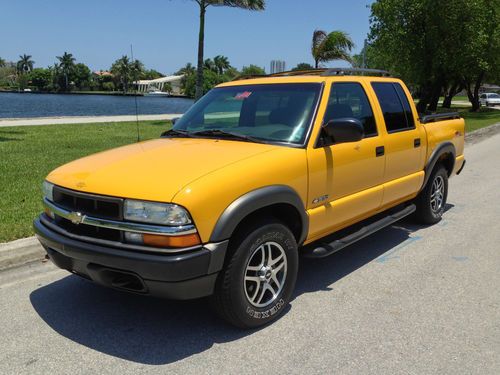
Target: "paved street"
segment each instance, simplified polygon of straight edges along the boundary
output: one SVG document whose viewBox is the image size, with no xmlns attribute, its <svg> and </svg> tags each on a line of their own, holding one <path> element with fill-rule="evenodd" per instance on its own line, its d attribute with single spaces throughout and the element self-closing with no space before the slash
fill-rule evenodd
<svg viewBox="0 0 500 375">
<path fill-rule="evenodd" d="M 100 287 L 56 269 L 49 263 L 0 274 L 0 374 L 140 374 L 144 373 L 217 374 L 496 374 L 500 372 L 500 134 L 466 148 L 467 166 L 461 175 L 451 180 L 448 206 L 443 222 L 428 228 L 416 226 L 408 220 L 386 229 L 328 258 L 320 260 L 302 260 L 296 292 L 290 308 L 278 322 L 257 331 L 242 331 L 229 327 L 212 315 L 204 301 L 182 302 L 165 301 L 125 294 Z"/>
</svg>

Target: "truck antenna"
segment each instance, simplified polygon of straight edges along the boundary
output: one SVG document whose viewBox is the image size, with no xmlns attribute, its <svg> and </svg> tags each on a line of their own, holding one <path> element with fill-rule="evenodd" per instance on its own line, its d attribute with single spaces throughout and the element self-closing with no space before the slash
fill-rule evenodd
<svg viewBox="0 0 500 375">
<path fill-rule="evenodd" d="M 135 106 L 136 120 L 137 138 L 137 142 L 140 142 L 140 133 L 139 124 L 138 111 L 137 90 L 137 84 L 138 86 L 137 77 L 137 73 L 133 52 L 133 47 L 131 43 L 130 47 L 132 64 L 133 77 L 134 81 L 134 98 Z"/>
</svg>

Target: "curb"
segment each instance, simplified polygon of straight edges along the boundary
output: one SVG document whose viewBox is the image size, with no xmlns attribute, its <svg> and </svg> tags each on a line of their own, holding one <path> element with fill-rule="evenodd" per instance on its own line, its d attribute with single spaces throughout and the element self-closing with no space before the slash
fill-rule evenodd
<svg viewBox="0 0 500 375">
<path fill-rule="evenodd" d="M 43 248 L 35 237 L 28 237 L 30 238 L 25 238 L 6 243 L 0 244 L 0 271 L 2 271 L 24 265 L 31 262 L 44 260 L 45 252 Z"/>
<path fill-rule="evenodd" d="M 465 138 L 465 143 L 468 145 L 477 143 L 484 139 L 488 137 L 490 137 L 500 132 L 500 123 L 496 123 L 483 128 L 478 129 L 469 133 L 466 133 Z"/>
</svg>

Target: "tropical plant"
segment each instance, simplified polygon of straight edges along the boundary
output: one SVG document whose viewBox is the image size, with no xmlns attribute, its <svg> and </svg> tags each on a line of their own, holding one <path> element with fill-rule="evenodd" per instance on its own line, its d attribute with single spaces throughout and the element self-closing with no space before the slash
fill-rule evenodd
<svg viewBox="0 0 500 375">
<path fill-rule="evenodd" d="M 111 72 L 114 76 L 119 82 L 125 95 L 128 92 L 130 84 L 138 80 L 142 73 L 144 69 L 144 65 L 138 60 L 130 61 L 129 57 L 124 55 L 119 59 L 114 62 L 111 68 Z"/>
<path fill-rule="evenodd" d="M 218 71 L 214 62 L 212 59 L 208 58 L 207 60 L 206 58 L 203 65 L 204 69 L 210 70 L 216 73 L 218 73 Z"/>
<path fill-rule="evenodd" d="M 89 67 L 82 63 L 79 63 L 74 66 L 71 76 L 72 81 L 74 81 L 75 85 L 78 89 L 87 88 L 89 88 L 91 84 L 92 77 L 92 73 Z"/>
<path fill-rule="evenodd" d="M 6 65 L 6 61 L 4 59 L 0 58 L 0 67 L 5 67 Z"/>
<path fill-rule="evenodd" d="M 354 46 L 354 44 L 348 34 L 342 31 L 335 31 L 328 33 L 322 30 L 315 30 L 313 34 L 311 51 L 315 62 L 315 67 L 318 68 L 320 63 L 335 60 L 340 60 L 351 61 L 350 52 Z"/>
<path fill-rule="evenodd" d="M 69 89 L 69 78 L 70 74 L 72 74 L 75 66 L 75 62 L 76 60 L 71 53 L 63 52 L 65 53 L 61 56 L 56 56 L 56 57 L 59 61 L 59 69 L 58 69 L 62 74 L 64 78 L 63 85 L 63 91 L 68 91 Z"/>
<path fill-rule="evenodd" d="M 17 64 L 17 69 L 18 73 L 23 74 L 30 72 L 33 68 L 34 62 L 31 58 L 33 57 L 30 55 L 22 54 L 24 55 L 18 57 L 20 58 Z"/>
<path fill-rule="evenodd" d="M 225 71 L 231 67 L 231 66 L 227 57 L 222 55 L 218 55 L 214 57 L 213 61 L 215 68 L 218 73 L 222 75 Z"/>
<path fill-rule="evenodd" d="M 191 63 L 187 63 L 187 64 L 176 72 L 175 75 L 185 75 L 194 74 L 196 73 L 196 69 Z"/>
<path fill-rule="evenodd" d="M 299 63 L 300 64 L 296 64 L 298 65 L 291 70 L 294 71 L 311 70 L 315 68 L 311 65 L 307 63 Z"/>
<path fill-rule="evenodd" d="M 263 75 L 267 74 L 266 73 L 264 69 L 256 65 L 252 64 L 248 66 L 244 66 L 241 71 L 241 75 L 244 76 Z"/>
<path fill-rule="evenodd" d="M 194 0 L 199 6 L 199 17 L 200 21 L 199 26 L 198 51 L 195 99 L 199 99 L 203 94 L 204 84 L 203 86 L 204 60 L 204 40 L 205 18 L 206 11 L 209 6 L 221 6 L 234 7 L 256 11 L 265 9 L 265 0 Z"/>
<path fill-rule="evenodd" d="M 29 73 L 28 78 L 30 82 L 31 80 L 31 85 L 36 87 L 40 91 L 47 91 L 49 88 L 52 81 L 52 73 L 50 69 L 42 68 L 35 68 Z"/>
</svg>

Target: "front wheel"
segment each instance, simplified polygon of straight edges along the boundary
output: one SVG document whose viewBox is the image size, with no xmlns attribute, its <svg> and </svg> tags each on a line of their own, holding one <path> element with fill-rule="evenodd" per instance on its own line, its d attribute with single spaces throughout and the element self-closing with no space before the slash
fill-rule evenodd
<svg viewBox="0 0 500 375">
<path fill-rule="evenodd" d="M 215 292 L 211 302 L 217 313 L 228 322 L 239 327 L 250 328 L 264 325 L 276 319 L 283 311 L 289 302 L 296 282 L 298 267 L 298 257 L 297 244 L 293 235 L 287 227 L 278 221 L 273 221 L 268 223 L 254 224 L 232 241 L 227 265 L 221 272 L 217 281 Z"/>
<path fill-rule="evenodd" d="M 442 165 L 438 165 L 433 171 L 425 187 L 416 199 L 416 210 L 415 215 L 418 221 L 423 224 L 434 224 L 440 221 L 444 212 L 448 191 L 448 174 L 446 169 Z"/>
</svg>

